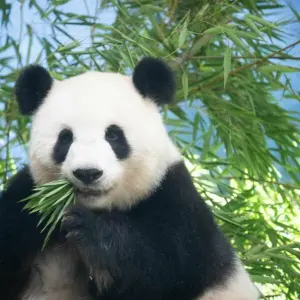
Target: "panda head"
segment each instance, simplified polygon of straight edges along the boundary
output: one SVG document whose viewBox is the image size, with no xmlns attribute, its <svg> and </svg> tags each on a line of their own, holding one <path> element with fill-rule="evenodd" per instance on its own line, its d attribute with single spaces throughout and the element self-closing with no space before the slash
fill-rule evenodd
<svg viewBox="0 0 300 300">
<path fill-rule="evenodd" d="M 161 60 L 150 58 L 146 58 L 138 62 L 131 77 L 115 73 L 88 72 L 62 81 L 53 80 L 47 70 L 40 66 L 29 66 L 22 71 L 16 83 L 15 92 L 20 111 L 24 115 L 33 115 L 29 147 L 30 168 L 34 179 L 37 184 L 45 183 L 60 178 L 67 178 L 74 186 L 77 192 L 77 201 L 91 208 L 125 208 L 146 197 L 159 185 L 167 171 L 168 167 L 181 159 L 180 155 L 170 140 L 159 112 L 159 105 L 169 103 L 173 100 L 175 86 L 171 71 Z"/>
</svg>

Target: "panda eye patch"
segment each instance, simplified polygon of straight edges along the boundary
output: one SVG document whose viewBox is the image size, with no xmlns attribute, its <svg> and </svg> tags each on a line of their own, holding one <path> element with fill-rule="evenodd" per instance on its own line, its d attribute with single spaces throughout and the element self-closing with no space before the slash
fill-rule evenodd
<svg viewBox="0 0 300 300">
<path fill-rule="evenodd" d="M 66 128 L 61 130 L 57 138 L 57 140 L 54 146 L 52 156 L 54 160 L 57 164 L 59 164 L 63 163 L 66 158 L 70 147 L 73 141 L 73 134 L 72 130 Z"/>
<path fill-rule="evenodd" d="M 73 140 L 73 134 L 71 130 L 69 129 L 63 129 L 59 134 L 58 138 L 60 142 L 65 143 L 71 143 Z"/>
<path fill-rule="evenodd" d="M 117 158 L 121 160 L 126 159 L 129 155 L 131 150 L 126 138 L 124 132 L 120 126 L 113 124 L 108 127 L 107 128 L 105 134 L 105 138 L 110 145 L 114 152 Z"/>
</svg>

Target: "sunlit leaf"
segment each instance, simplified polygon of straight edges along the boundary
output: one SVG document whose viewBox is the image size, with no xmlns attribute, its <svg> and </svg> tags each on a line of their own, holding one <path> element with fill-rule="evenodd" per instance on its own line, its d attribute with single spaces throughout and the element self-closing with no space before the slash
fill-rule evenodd
<svg viewBox="0 0 300 300">
<path fill-rule="evenodd" d="M 225 88 L 227 80 L 228 79 L 229 73 L 231 70 L 231 48 L 226 48 L 224 58 L 224 88 Z"/>
<path fill-rule="evenodd" d="M 186 25 L 184 26 L 183 27 L 179 35 L 178 46 L 180 48 L 184 45 L 187 35 L 187 29 Z"/>
<path fill-rule="evenodd" d="M 186 72 L 183 72 L 182 77 L 182 83 L 184 95 L 184 98 L 187 99 L 188 97 L 188 77 Z"/>
<path fill-rule="evenodd" d="M 256 22 L 261 24 L 262 25 L 276 29 L 277 29 L 277 26 L 276 26 L 272 23 L 264 19 L 254 15 L 248 14 L 247 17 L 248 18 Z"/>
</svg>

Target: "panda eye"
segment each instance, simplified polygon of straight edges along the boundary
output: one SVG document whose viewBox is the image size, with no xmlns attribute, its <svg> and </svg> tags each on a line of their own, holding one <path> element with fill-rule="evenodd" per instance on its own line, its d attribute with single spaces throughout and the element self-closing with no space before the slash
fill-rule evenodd
<svg viewBox="0 0 300 300">
<path fill-rule="evenodd" d="M 117 125 L 113 124 L 106 128 L 105 134 L 105 138 L 106 140 L 110 145 L 116 156 L 119 160 L 127 159 L 131 152 L 131 148 L 126 138 L 125 133 L 122 128 Z"/>
<path fill-rule="evenodd" d="M 114 141 L 118 139 L 119 139 L 120 136 L 122 132 L 118 126 L 116 125 L 112 125 L 110 126 L 106 129 L 105 138 L 110 141 Z"/>
<path fill-rule="evenodd" d="M 71 143 L 73 140 L 73 134 L 71 130 L 69 129 L 64 129 L 60 131 L 58 138 L 61 143 Z"/>
<path fill-rule="evenodd" d="M 106 137 L 107 139 L 112 140 L 117 140 L 118 139 L 118 135 L 114 133 L 109 133 L 111 134 L 107 134 Z"/>
</svg>

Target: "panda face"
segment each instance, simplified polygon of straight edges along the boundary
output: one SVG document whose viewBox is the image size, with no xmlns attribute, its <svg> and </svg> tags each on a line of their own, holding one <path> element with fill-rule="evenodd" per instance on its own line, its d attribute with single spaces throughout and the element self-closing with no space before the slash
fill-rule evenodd
<svg viewBox="0 0 300 300">
<path fill-rule="evenodd" d="M 178 152 L 171 142 L 164 127 L 156 102 L 147 95 L 147 91 L 142 93 L 140 87 L 147 88 L 149 82 L 144 86 L 136 82 L 135 74 L 131 77 L 110 73 L 88 72 L 60 82 L 53 82 L 42 102 L 34 109 L 29 149 L 30 165 L 32 173 L 37 183 L 43 183 L 63 177 L 68 179 L 74 186 L 77 192 L 77 201 L 91 208 L 127 208 L 150 193 L 161 181 L 168 167 L 181 158 Z"/>
</svg>

